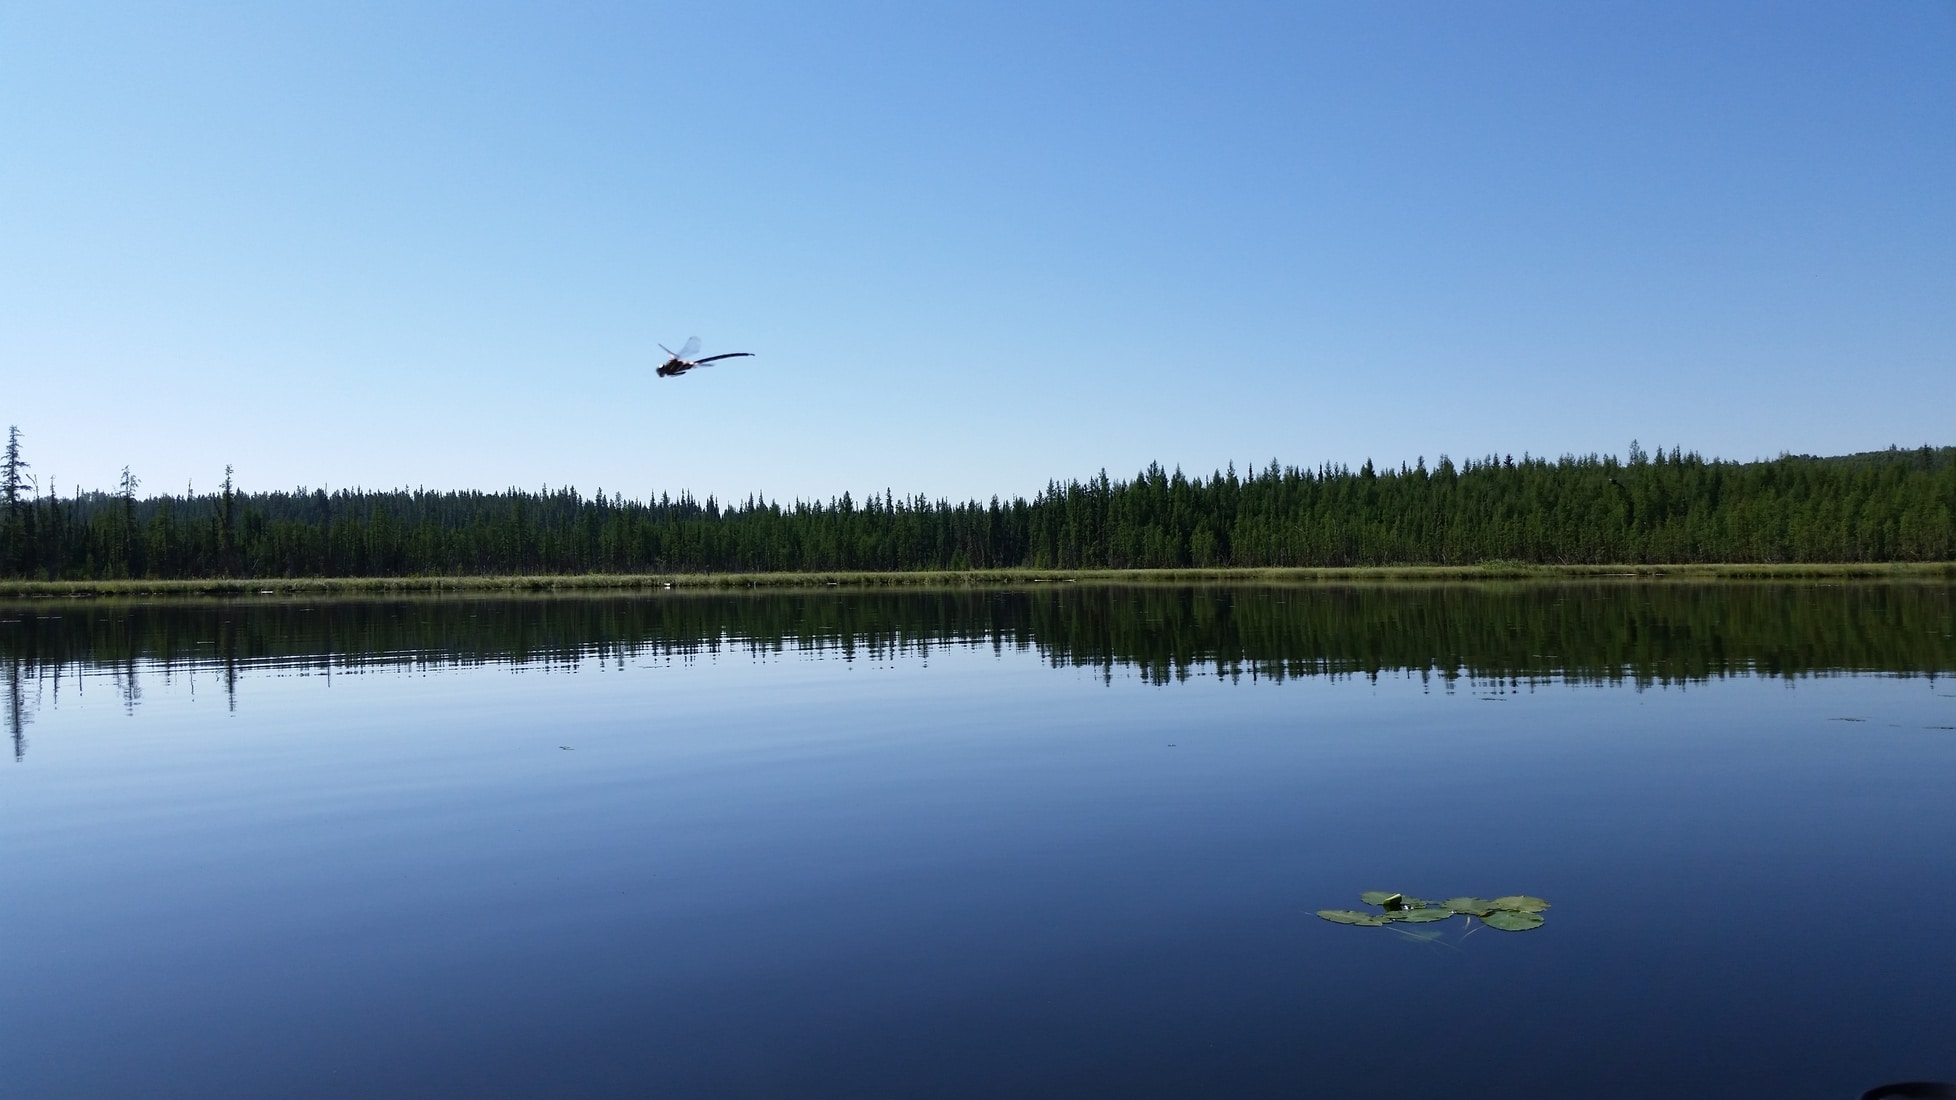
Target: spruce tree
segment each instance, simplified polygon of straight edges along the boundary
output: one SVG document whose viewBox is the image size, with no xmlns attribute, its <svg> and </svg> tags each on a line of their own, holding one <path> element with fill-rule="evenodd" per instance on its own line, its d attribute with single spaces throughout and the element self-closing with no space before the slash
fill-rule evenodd
<svg viewBox="0 0 1956 1100">
<path fill-rule="evenodd" d="M 10 425 L 3 460 L 0 460 L 0 495 L 4 500 L 9 519 L 15 519 L 21 505 L 20 495 L 23 489 L 27 487 L 27 480 L 23 472 L 30 467 L 20 456 L 20 432 L 17 426 Z"/>
<path fill-rule="evenodd" d="M 135 492 L 141 483 L 126 464 L 122 469 L 119 484 L 119 494 L 122 506 L 121 554 L 126 576 L 136 576 L 135 549 L 136 535 L 135 512 Z"/>
<path fill-rule="evenodd" d="M 21 494 L 27 483 L 23 471 L 29 466 L 20 456 L 19 427 L 10 425 L 3 460 L 0 460 L 0 500 L 4 500 L 5 514 L 0 517 L 0 570 L 11 575 L 25 570 L 31 541 L 24 530 Z"/>
<path fill-rule="evenodd" d="M 228 576 L 231 572 L 235 541 L 235 495 L 233 481 L 233 467 L 227 463 L 221 488 L 220 505 L 218 516 L 218 562 L 220 574 Z"/>
</svg>

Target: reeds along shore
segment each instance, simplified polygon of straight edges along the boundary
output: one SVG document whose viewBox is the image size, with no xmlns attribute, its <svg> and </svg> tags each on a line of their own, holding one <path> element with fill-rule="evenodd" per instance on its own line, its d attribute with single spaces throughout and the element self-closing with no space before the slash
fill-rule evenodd
<svg viewBox="0 0 1956 1100">
<path fill-rule="evenodd" d="M 796 503 L 659 497 L 642 502 L 566 489 L 536 492 L 310 491 L 171 497 L 137 498 L 127 475 L 121 493 L 11 499 L 0 512 L 0 577 L 44 582 L 190 581 L 332 578 L 367 588 L 391 578 L 423 586 L 480 583 L 498 586 L 789 583 L 922 583 L 960 583 L 1046 571 L 1274 569 L 1467 570 L 1462 576 L 1549 566 L 1604 572 L 1706 565 L 1734 568 L 1948 562 L 1956 558 L 1956 447 L 1731 464 L 1679 452 L 1550 460 L 1503 457 L 1386 469 L 1267 467 L 1193 478 L 1152 465 L 1131 480 L 1054 483 L 1030 500 L 953 503 L 883 495 Z"/>
<path fill-rule="evenodd" d="M 1282 585 L 1624 582 L 1863 581 L 1956 583 L 1956 561 L 1919 563 L 1718 564 L 1551 566 L 1500 562 L 1471 566 L 1081 570 L 1036 569 L 740 573 L 288 578 L 126 579 L 87 581 L 0 581 L 0 598 L 97 597 L 217 597 L 499 593 L 717 591 L 750 589 L 863 588 L 1008 588 L 1045 584 L 1128 585 Z"/>
</svg>

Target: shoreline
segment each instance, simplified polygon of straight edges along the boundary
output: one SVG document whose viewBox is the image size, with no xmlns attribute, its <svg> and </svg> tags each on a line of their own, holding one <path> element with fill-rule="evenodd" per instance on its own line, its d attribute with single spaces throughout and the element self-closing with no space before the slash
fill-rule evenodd
<svg viewBox="0 0 1956 1100">
<path fill-rule="evenodd" d="M 831 588 L 978 588 L 1019 587 L 1043 583 L 1079 583 L 1109 585 L 1280 584 L 1302 585 L 1368 583 L 1465 584 L 1496 582 L 1641 581 L 1956 581 L 1956 562 L 1876 563 L 1620 565 L 1539 565 L 1496 563 L 1467 566 L 1121 569 L 1002 569 L 947 571 L 828 571 L 820 572 L 284 578 L 212 578 L 188 580 L 0 581 L 0 598 L 175 597 L 230 597 L 272 595 L 352 595 L 678 591 Z"/>
</svg>

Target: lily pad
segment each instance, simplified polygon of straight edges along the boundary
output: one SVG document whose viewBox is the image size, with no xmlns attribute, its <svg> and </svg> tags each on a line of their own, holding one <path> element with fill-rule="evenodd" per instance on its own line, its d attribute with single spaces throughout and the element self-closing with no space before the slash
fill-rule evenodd
<svg viewBox="0 0 1956 1100">
<path fill-rule="evenodd" d="M 1472 897 L 1457 897 L 1444 900 L 1441 905 L 1453 913 L 1477 916 L 1484 916 L 1497 908 L 1494 902 L 1487 899 Z"/>
<path fill-rule="evenodd" d="M 1457 915 L 1447 908 L 1432 908 L 1410 909 L 1387 913 L 1387 919 L 1396 923 L 1428 923 L 1449 920 Z"/>
<path fill-rule="evenodd" d="M 1360 926 L 1385 926 L 1389 920 L 1383 915 L 1347 910 L 1320 910 L 1316 914 L 1323 919 L 1336 923 Z"/>
<path fill-rule="evenodd" d="M 1526 931 L 1541 926 L 1546 920 L 1540 913 L 1527 911 L 1500 909 L 1481 917 L 1482 922 L 1489 927 L 1505 931 Z"/>
<path fill-rule="evenodd" d="M 1395 907 L 1395 903 L 1404 899 L 1402 894 L 1379 891 L 1365 891 L 1360 896 L 1361 901 L 1367 904 L 1391 908 Z"/>
<path fill-rule="evenodd" d="M 1550 903 L 1540 898 L 1529 896 L 1516 895 L 1496 898 L 1490 903 L 1495 909 L 1521 912 L 1538 913 L 1550 907 Z"/>
</svg>

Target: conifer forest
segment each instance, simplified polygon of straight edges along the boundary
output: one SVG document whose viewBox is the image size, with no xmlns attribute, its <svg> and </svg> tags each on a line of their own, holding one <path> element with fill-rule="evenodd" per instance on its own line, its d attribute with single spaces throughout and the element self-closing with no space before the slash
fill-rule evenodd
<svg viewBox="0 0 1956 1100">
<path fill-rule="evenodd" d="M 1369 566 L 1509 562 L 1539 564 L 1844 563 L 1956 559 L 1956 447 L 1900 449 L 1829 458 L 1789 456 L 1758 462 L 1719 461 L 1677 449 L 1646 452 L 1633 444 L 1628 456 L 1486 457 L 1378 468 L 1263 466 L 1193 477 L 1152 464 L 1129 478 L 1052 482 L 1032 497 L 959 502 L 877 493 L 815 501 L 698 499 L 684 492 L 636 499 L 566 487 L 492 492 L 364 489 L 240 491 L 229 472 L 213 494 L 142 494 L 138 477 L 126 468 L 114 489 L 61 492 L 37 483 L 18 430 L 12 430 L 0 470 L 0 576 L 37 580 L 919 570 Z"/>
</svg>

